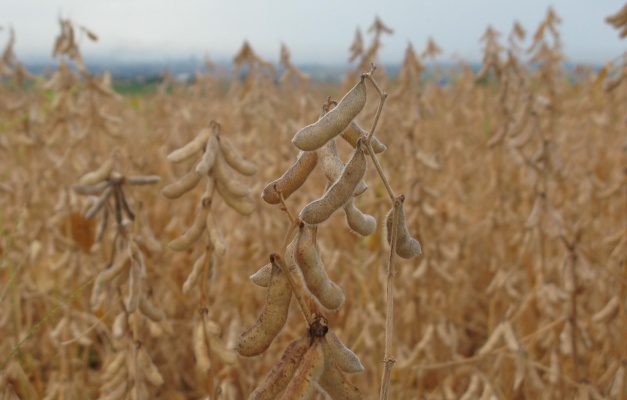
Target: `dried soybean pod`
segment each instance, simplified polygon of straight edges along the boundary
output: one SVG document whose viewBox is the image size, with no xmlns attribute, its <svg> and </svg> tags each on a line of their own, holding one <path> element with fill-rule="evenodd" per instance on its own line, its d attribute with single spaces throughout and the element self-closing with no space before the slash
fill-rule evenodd
<svg viewBox="0 0 627 400">
<path fill-rule="evenodd" d="M 157 183 L 161 181 L 161 177 L 156 175 L 151 175 L 147 176 L 134 176 L 128 177 L 124 180 L 130 185 L 144 185 Z"/>
<path fill-rule="evenodd" d="M 122 272 L 126 266 L 130 265 L 131 259 L 129 251 L 124 251 L 117 254 L 113 264 L 101 272 L 98 278 L 100 280 L 104 283 L 110 282 L 112 280 Z"/>
<path fill-rule="evenodd" d="M 360 81 L 343 97 L 335 108 L 321 117 L 318 121 L 299 130 L 292 139 L 292 143 L 298 148 L 305 151 L 311 151 L 320 147 L 330 140 L 341 133 L 364 107 L 366 100 L 366 88 L 363 76 Z"/>
<path fill-rule="evenodd" d="M 209 341 L 210 347 L 213 353 L 218 356 L 218 357 L 224 364 L 229 365 L 233 364 L 237 361 L 237 357 L 233 351 L 226 348 L 222 342 L 215 336 L 209 335 Z"/>
<path fill-rule="evenodd" d="M 253 213 L 255 209 L 255 205 L 253 201 L 249 196 L 245 196 L 241 197 L 235 196 L 226 189 L 221 181 L 217 181 L 216 185 L 218 192 L 226 203 L 232 208 L 242 215 L 249 215 Z"/>
<path fill-rule="evenodd" d="M 120 338 L 127 332 L 128 328 L 128 320 L 126 310 L 117 315 L 112 326 L 112 333 L 115 338 Z"/>
<path fill-rule="evenodd" d="M 192 170 L 182 177 L 176 182 L 166 186 L 161 190 L 161 194 L 168 199 L 176 199 L 180 197 L 185 193 L 189 191 L 195 187 L 198 183 L 202 177 L 194 170 Z"/>
<path fill-rule="evenodd" d="M 362 372 L 364 368 L 361 362 L 355 353 L 347 347 L 343 343 L 332 330 L 329 330 L 322 341 L 323 349 L 325 352 L 325 358 L 332 359 L 335 364 L 342 371 L 346 373 L 353 373 Z"/>
<path fill-rule="evenodd" d="M 420 243 L 411 237 L 406 225 L 406 218 L 403 207 L 403 203 L 405 198 L 404 195 L 400 195 L 395 201 L 395 205 L 398 209 L 397 238 L 396 247 L 396 254 L 402 258 L 409 259 L 416 257 L 422 252 Z M 391 244 L 394 208 L 389 211 L 386 217 L 387 239 L 389 244 Z"/>
<path fill-rule="evenodd" d="M 129 314 L 133 313 L 138 307 L 140 298 L 142 295 L 141 291 L 142 275 L 142 271 L 140 265 L 136 263 L 132 263 L 130 272 L 129 277 L 129 296 L 127 302 L 126 309 Z"/>
<path fill-rule="evenodd" d="M 325 355 L 325 367 L 323 372 L 319 379 L 319 383 L 322 388 L 332 399 L 353 400 L 363 399 L 363 395 L 357 387 L 348 381 L 344 375 L 334 363 L 326 361 L 326 353 Z"/>
<path fill-rule="evenodd" d="M 206 219 L 206 225 L 209 236 L 209 239 L 215 253 L 219 255 L 224 255 L 226 251 L 226 243 L 222 232 L 217 225 L 213 213 L 208 213 Z"/>
<path fill-rule="evenodd" d="M 86 219 L 90 219 L 94 217 L 97 212 L 104 206 L 111 195 L 112 195 L 113 191 L 113 186 L 109 186 L 105 191 L 96 201 L 90 209 L 86 212 L 85 217 Z"/>
<path fill-rule="evenodd" d="M 272 264 L 268 263 L 254 274 L 250 276 L 250 280 L 257 285 L 263 287 L 268 287 L 270 283 L 272 271 Z"/>
<path fill-rule="evenodd" d="M 94 185 L 108 178 L 110 174 L 113 170 L 115 163 L 114 158 L 108 158 L 97 170 L 87 173 L 80 178 L 79 183 L 81 185 L 89 186 Z"/>
<path fill-rule="evenodd" d="M 249 161 L 243 159 L 239 153 L 235 150 L 232 144 L 228 138 L 218 135 L 217 138 L 224 158 L 229 165 L 236 170 L 241 173 L 249 176 L 254 175 L 257 171 L 257 166 L 253 163 Z"/>
<path fill-rule="evenodd" d="M 369 134 L 364 130 L 354 121 L 352 121 L 341 134 L 341 137 L 349 143 L 353 148 L 356 147 L 358 140 L 367 136 Z M 374 136 L 371 139 L 371 145 L 373 150 L 375 154 L 381 153 L 387 150 L 387 147 L 382 143 Z"/>
<path fill-rule="evenodd" d="M 332 139 L 316 151 L 323 170 L 327 178 L 331 184 L 335 183 L 340 177 L 345 166 L 339 156 L 337 146 L 335 139 Z M 357 186 L 354 193 L 354 196 L 358 196 L 367 190 L 368 187 L 364 180 L 362 179 Z"/>
<path fill-rule="evenodd" d="M 255 324 L 241 335 L 238 341 L 235 349 L 240 355 L 250 357 L 260 354 L 266 350 L 278 333 L 283 327 L 287 319 L 289 307 L 292 295 L 292 291 L 287 276 L 282 272 L 281 268 L 277 263 L 276 254 L 272 254 L 270 258 L 272 265 L 272 275 L 266 298 L 266 302 Z"/>
<path fill-rule="evenodd" d="M 344 293 L 340 287 L 330 280 L 326 272 L 316 245 L 310 228 L 301 223 L 295 252 L 296 260 L 308 289 L 315 297 L 323 307 L 329 310 L 335 310 L 341 307 L 345 299 Z"/>
<path fill-rule="evenodd" d="M 176 163 L 183 161 L 190 157 L 203 148 L 207 142 L 212 132 L 209 128 L 203 128 L 193 140 L 184 146 L 170 153 L 166 158 L 170 161 Z"/>
<path fill-rule="evenodd" d="M 270 204 L 276 204 L 280 203 L 280 198 L 279 191 L 285 200 L 303 184 L 316 165 L 318 160 L 318 156 L 316 152 L 301 152 L 296 161 L 281 177 L 267 185 L 262 192 L 262 199 Z"/>
<path fill-rule="evenodd" d="M 204 153 L 202 158 L 195 168 L 196 172 L 201 175 L 207 175 L 211 169 L 214 165 L 218 151 L 219 151 L 216 136 L 212 134 L 207 140 Z"/>
<path fill-rule="evenodd" d="M 184 251 L 193 245 L 205 231 L 206 225 L 206 217 L 210 207 L 206 207 L 201 203 L 197 206 L 195 219 L 192 225 L 186 233 L 170 242 L 169 247 L 175 251 Z"/>
<path fill-rule="evenodd" d="M 351 159 L 346 165 L 341 176 L 327 191 L 322 198 L 315 201 L 304 207 L 299 216 L 302 220 L 308 224 L 314 225 L 322 222 L 329 218 L 331 214 L 346 203 L 353 195 L 358 184 L 362 179 L 366 170 L 366 161 L 364 153 L 360 145 L 358 144 Z"/>
<path fill-rule="evenodd" d="M 141 296 L 139 303 L 139 308 L 143 315 L 155 322 L 161 321 L 165 316 L 164 312 L 160 309 L 154 306 L 145 296 Z"/>
<path fill-rule="evenodd" d="M 353 198 L 351 198 L 343 207 L 346 217 L 347 222 L 350 228 L 357 233 L 363 236 L 368 236 L 373 234 L 376 230 L 377 222 L 373 216 L 362 213 L 354 204 Z"/>
<path fill-rule="evenodd" d="M 115 355 L 112 361 L 108 363 L 104 371 L 102 372 L 101 377 L 103 381 L 107 381 L 114 377 L 119 370 L 123 368 L 126 357 L 126 352 L 121 351 Z"/>
<path fill-rule="evenodd" d="M 196 365 L 199 370 L 203 372 L 207 372 L 211 367 L 211 362 L 208 355 L 209 350 L 205 335 L 204 326 L 203 322 L 199 320 L 196 325 L 194 329 L 194 333 L 193 337 L 194 343 L 194 354 L 196 358 Z"/>
<path fill-rule="evenodd" d="M 607 323 L 611 321 L 618 313 L 620 306 L 620 302 L 619 297 L 615 295 L 608 302 L 602 309 L 593 315 L 592 321 L 596 323 Z"/>
<path fill-rule="evenodd" d="M 220 335 L 221 331 L 221 329 L 220 325 L 206 317 L 204 319 L 203 317 L 205 332 L 210 335 L 216 336 Z"/>
<path fill-rule="evenodd" d="M 206 252 L 204 252 L 195 262 L 191 272 L 183 285 L 183 294 L 189 294 L 194 287 L 195 287 L 198 282 L 201 275 L 202 275 L 202 271 L 205 264 Z"/>
<path fill-rule="evenodd" d="M 230 171 L 221 153 L 217 153 L 213 169 L 212 174 L 218 182 L 222 183 L 223 187 L 236 197 L 241 197 L 249 195 L 251 193 L 251 189 L 242 183 L 236 180 L 232 173 Z"/>
<path fill-rule="evenodd" d="M 284 352 L 279 363 L 274 366 L 267 375 L 261 385 L 256 388 L 250 396 L 248 400 L 271 400 L 276 399 L 277 395 L 288 385 L 298 367 L 301 363 L 304 355 L 309 348 L 311 339 L 308 334 L 291 342 Z"/>
<path fill-rule="evenodd" d="M 285 400 L 302 400 L 311 399 L 316 392 L 316 383 L 323 373 L 325 366 L 325 361 L 323 352 L 318 338 L 314 338 L 313 343 L 304 355 L 301 363 L 293 378 L 290 382 L 280 399 Z"/>
<path fill-rule="evenodd" d="M 144 374 L 143 374 L 150 383 L 156 386 L 161 386 L 164 382 L 162 375 L 159 373 L 158 369 L 148 354 L 143 346 L 139 349 L 138 360 L 138 364 Z"/>
<path fill-rule="evenodd" d="M 93 185 L 75 185 L 72 187 L 75 192 L 84 195 L 96 195 L 100 194 L 111 184 L 107 181 L 102 181 L 98 183 Z"/>
</svg>

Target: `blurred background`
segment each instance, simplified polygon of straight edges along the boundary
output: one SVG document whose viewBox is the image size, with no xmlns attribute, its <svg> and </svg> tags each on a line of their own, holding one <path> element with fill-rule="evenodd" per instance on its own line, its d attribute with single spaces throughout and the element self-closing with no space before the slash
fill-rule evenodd
<svg viewBox="0 0 627 400">
<path fill-rule="evenodd" d="M 596 67 L 621 55 L 625 48 L 617 34 L 604 20 L 624 3 L 618 0 L 595 2 L 579 0 L 537 0 L 506 2 L 498 0 L 456 1 L 399 0 L 384 2 L 348 0 L 340 2 L 325 0 L 315 2 L 295 1 L 259 1 L 249 0 L 221 1 L 184 0 L 159 2 L 136 0 L 87 1 L 83 0 L 4 0 L 0 5 L 0 42 L 7 42 L 10 28 L 16 32 L 15 53 L 30 72 L 41 73 L 46 66 L 57 65 L 51 54 L 54 39 L 58 32 L 58 18 L 70 19 L 98 35 L 98 43 L 86 42 L 81 44 L 81 51 L 90 70 L 94 72 L 108 70 L 116 77 L 157 74 L 167 68 L 181 78 L 190 75 L 208 58 L 217 64 L 227 66 L 244 41 L 248 41 L 257 54 L 271 62 L 278 63 L 281 42 L 290 49 L 293 63 L 317 79 L 341 79 L 348 68 L 348 49 L 358 29 L 368 40 L 368 28 L 376 16 L 395 31 L 383 37 L 379 58 L 391 73 L 397 70 L 409 42 L 417 49 L 422 49 L 431 37 L 442 50 L 436 60 L 443 65 L 457 63 L 461 60 L 474 66 L 481 62 L 482 46 L 479 39 L 489 25 L 502 34 L 503 41 L 516 21 L 528 31 L 533 31 L 551 6 L 562 21 L 560 31 L 567 65 L 584 64 Z"/>
</svg>

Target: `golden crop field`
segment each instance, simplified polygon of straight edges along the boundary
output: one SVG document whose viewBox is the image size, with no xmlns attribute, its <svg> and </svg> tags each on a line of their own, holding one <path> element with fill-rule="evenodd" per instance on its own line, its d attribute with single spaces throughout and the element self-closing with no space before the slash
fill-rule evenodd
<svg viewBox="0 0 627 400">
<path fill-rule="evenodd" d="M 358 35 L 349 50 L 356 67 L 340 85 L 316 83 L 291 63 L 288 48 L 282 48 L 280 68 L 260 58 L 246 42 L 234 58 L 235 71 L 215 72 L 211 63 L 189 83 L 179 83 L 167 74 L 154 93 L 123 95 L 115 92 L 109 74 L 92 75 L 82 59 L 77 37 L 98 40 L 94 33 L 63 19 L 54 49 L 59 68 L 43 78 L 30 75 L 14 56 L 12 36 L 0 61 L 0 399 L 552 399 L 627 399 L 627 62 L 623 55 L 601 69 L 564 70 L 558 18 L 551 10 L 537 28 L 528 32 L 517 24 L 506 37 L 489 28 L 484 35 L 484 68 L 476 74 L 463 63 L 447 71 L 435 65 L 432 79 L 424 79 L 425 66 L 440 50 L 433 39 L 422 52 L 409 45 L 399 74 L 393 80 L 376 61 L 381 39 L 391 29 L 376 19 L 370 44 Z M 627 5 L 607 20 L 626 35 Z"/>
</svg>

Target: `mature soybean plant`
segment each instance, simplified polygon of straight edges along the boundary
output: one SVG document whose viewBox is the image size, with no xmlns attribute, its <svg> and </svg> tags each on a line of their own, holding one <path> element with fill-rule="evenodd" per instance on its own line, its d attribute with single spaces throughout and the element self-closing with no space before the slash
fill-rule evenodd
<svg viewBox="0 0 627 400">
<path fill-rule="evenodd" d="M 354 198 L 366 192 L 368 185 L 363 181 L 369 156 L 386 188 L 391 199 L 391 209 L 386 219 L 387 238 L 391 248 L 388 263 L 388 282 L 385 366 L 381 392 L 382 398 L 387 398 L 392 361 L 390 357 L 392 300 L 392 280 L 395 255 L 405 258 L 413 258 L 421 253 L 420 243 L 412 238 L 406 226 L 403 205 L 404 195 L 396 196 L 389 185 L 376 155 L 386 150 L 386 146 L 373 136 L 386 96 L 372 76 L 374 65 L 370 72 L 362 74 L 360 80 L 338 103 L 326 101 L 320 119 L 296 132 L 292 142 L 300 151 L 296 161 L 283 175 L 266 186 L 262 194 L 263 200 L 270 204 L 280 204 L 290 218 L 290 226 L 280 250 L 270 256 L 270 262 L 250 277 L 252 282 L 267 289 L 266 302 L 254 325 L 241 334 L 235 348 L 240 355 L 250 357 L 266 352 L 286 323 L 291 299 L 295 297 L 309 328 L 303 335 L 290 343 L 279 361 L 251 395 L 250 399 L 309 399 L 321 390 L 334 399 L 361 399 L 364 395 L 344 375 L 365 370 L 356 354 L 342 343 L 329 325 L 325 313 L 339 310 L 345 302 L 346 296 L 341 287 L 331 280 L 326 272 L 317 238 L 318 227 L 337 211 L 343 209 L 349 227 L 359 235 L 368 236 L 375 232 L 377 223 L 375 218 L 362 212 L 355 206 Z M 327 178 L 327 188 L 320 198 L 306 205 L 295 218 L 285 201 L 305 183 L 318 163 Z M 366 132 L 354 120 L 366 104 L 367 94 L 366 81 L 370 82 L 381 98 L 370 132 Z M 337 141 L 340 136 L 354 148 L 349 161 L 344 164 L 339 155 Z"/>
</svg>

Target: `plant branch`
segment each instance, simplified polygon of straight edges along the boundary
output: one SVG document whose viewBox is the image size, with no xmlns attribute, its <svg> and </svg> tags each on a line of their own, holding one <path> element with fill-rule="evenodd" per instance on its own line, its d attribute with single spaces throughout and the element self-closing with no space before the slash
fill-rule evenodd
<svg viewBox="0 0 627 400">
<path fill-rule="evenodd" d="M 392 357 L 393 325 L 394 300 L 393 296 L 394 290 L 394 279 L 395 271 L 394 267 L 397 241 L 397 230 L 400 208 L 404 200 L 404 195 L 400 195 L 394 201 L 391 232 L 392 232 L 391 239 L 386 281 L 386 321 L 385 336 L 384 365 L 380 395 L 380 400 L 387 400 L 389 397 L 389 391 L 392 369 L 396 360 Z"/>
</svg>

